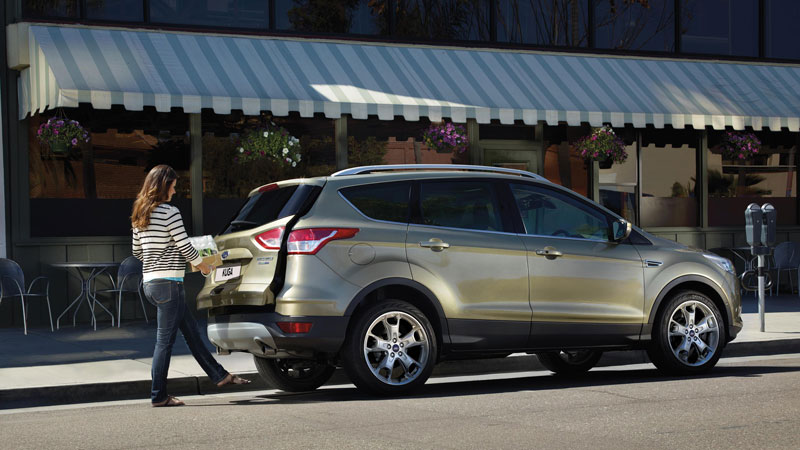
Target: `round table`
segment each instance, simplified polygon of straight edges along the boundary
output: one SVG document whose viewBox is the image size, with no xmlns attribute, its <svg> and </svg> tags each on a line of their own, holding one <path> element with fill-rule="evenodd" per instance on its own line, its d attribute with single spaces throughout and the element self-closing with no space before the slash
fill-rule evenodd
<svg viewBox="0 0 800 450">
<path fill-rule="evenodd" d="M 71 275 L 79 280 L 81 284 L 81 292 L 58 317 L 56 321 L 56 329 L 58 329 L 60 320 L 74 305 L 75 309 L 73 316 L 73 326 L 75 326 L 77 314 L 81 304 L 85 299 L 92 315 L 92 323 L 96 331 L 97 323 L 94 312 L 94 305 L 97 304 L 111 317 L 112 325 L 114 327 L 114 315 L 104 306 L 97 302 L 90 289 L 91 283 L 96 277 L 104 273 L 109 269 L 121 266 L 119 262 L 59 262 L 49 264 L 53 267 L 64 269 Z"/>
</svg>

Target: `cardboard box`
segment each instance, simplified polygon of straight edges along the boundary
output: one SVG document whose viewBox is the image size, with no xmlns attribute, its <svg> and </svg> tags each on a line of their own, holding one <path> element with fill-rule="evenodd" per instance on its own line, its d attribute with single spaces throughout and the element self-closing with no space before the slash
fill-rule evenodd
<svg viewBox="0 0 800 450">
<path fill-rule="evenodd" d="M 218 267 L 222 265 L 222 260 L 220 255 L 221 254 L 217 253 L 209 256 L 203 257 L 203 262 L 207 264 L 214 265 L 212 266 Z M 196 272 L 200 270 L 195 266 L 190 265 L 192 272 Z"/>
</svg>

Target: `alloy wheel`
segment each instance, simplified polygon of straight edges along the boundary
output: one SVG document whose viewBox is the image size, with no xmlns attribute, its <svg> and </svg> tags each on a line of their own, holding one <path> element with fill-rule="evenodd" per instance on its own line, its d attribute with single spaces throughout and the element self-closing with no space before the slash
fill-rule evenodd
<svg viewBox="0 0 800 450">
<path fill-rule="evenodd" d="M 416 318 L 407 313 L 399 311 L 391 311 L 378 316 L 369 326 L 363 342 L 363 355 L 370 370 L 375 377 L 382 382 L 389 385 L 405 385 L 415 380 L 424 371 L 430 349 L 430 342 L 424 327 Z"/>
<path fill-rule="evenodd" d="M 701 366 L 710 360 L 716 353 L 719 345 L 720 327 L 718 318 L 710 308 L 702 302 L 691 300 L 682 303 L 675 308 L 671 314 L 667 331 L 667 340 L 676 359 L 685 365 L 693 367 Z"/>
</svg>

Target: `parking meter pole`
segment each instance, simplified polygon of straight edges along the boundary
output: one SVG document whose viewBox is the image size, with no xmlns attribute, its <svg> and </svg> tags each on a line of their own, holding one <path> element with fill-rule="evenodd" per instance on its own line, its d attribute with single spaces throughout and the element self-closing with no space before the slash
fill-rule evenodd
<svg viewBox="0 0 800 450">
<path fill-rule="evenodd" d="M 760 323 L 760 331 L 765 332 L 765 270 L 765 255 L 758 255 L 758 307 Z"/>
</svg>

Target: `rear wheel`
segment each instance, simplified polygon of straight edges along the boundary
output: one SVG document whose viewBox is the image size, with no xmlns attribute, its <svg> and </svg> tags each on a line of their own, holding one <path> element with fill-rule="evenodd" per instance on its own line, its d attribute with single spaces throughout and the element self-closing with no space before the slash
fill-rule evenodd
<svg viewBox="0 0 800 450">
<path fill-rule="evenodd" d="M 653 340 L 647 351 L 652 362 L 662 371 L 675 374 L 688 374 L 705 372 L 713 368 L 721 356 L 723 345 L 725 341 L 725 330 L 721 314 L 716 306 L 707 296 L 695 291 L 683 291 L 673 296 L 659 313 L 653 328 Z"/>
<path fill-rule="evenodd" d="M 590 350 L 576 350 L 572 351 L 565 351 L 541 353 L 537 353 L 537 357 L 542 365 L 549 370 L 561 375 L 578 375 L 586 372 L 596 365 L 602 355 L 602 351 Z"/>
<path fill-rule="evenodd" d="M 342 350 L 341 356 L 344 367 L 353 383 L 360 389 L 376 394 L 395 395 L 406 393 L 424 384 L 430 375 L 436 360 L 437 347 L 435 334 L 431 325 L 424 313 L 409 303 L 397 300 L 391 300 L 371 307 L 355 318 Z"/>
<path fill-rule="evenodd" d="M 259 373 L 269 385 L 281 390 L 289 392 L 302 392 L 315 390 L 329 380 L 335 370 L 333 366 L 312 360 L 294 359 L 263 358 L 254 356 L 255 364 Z"/>
</svg>

